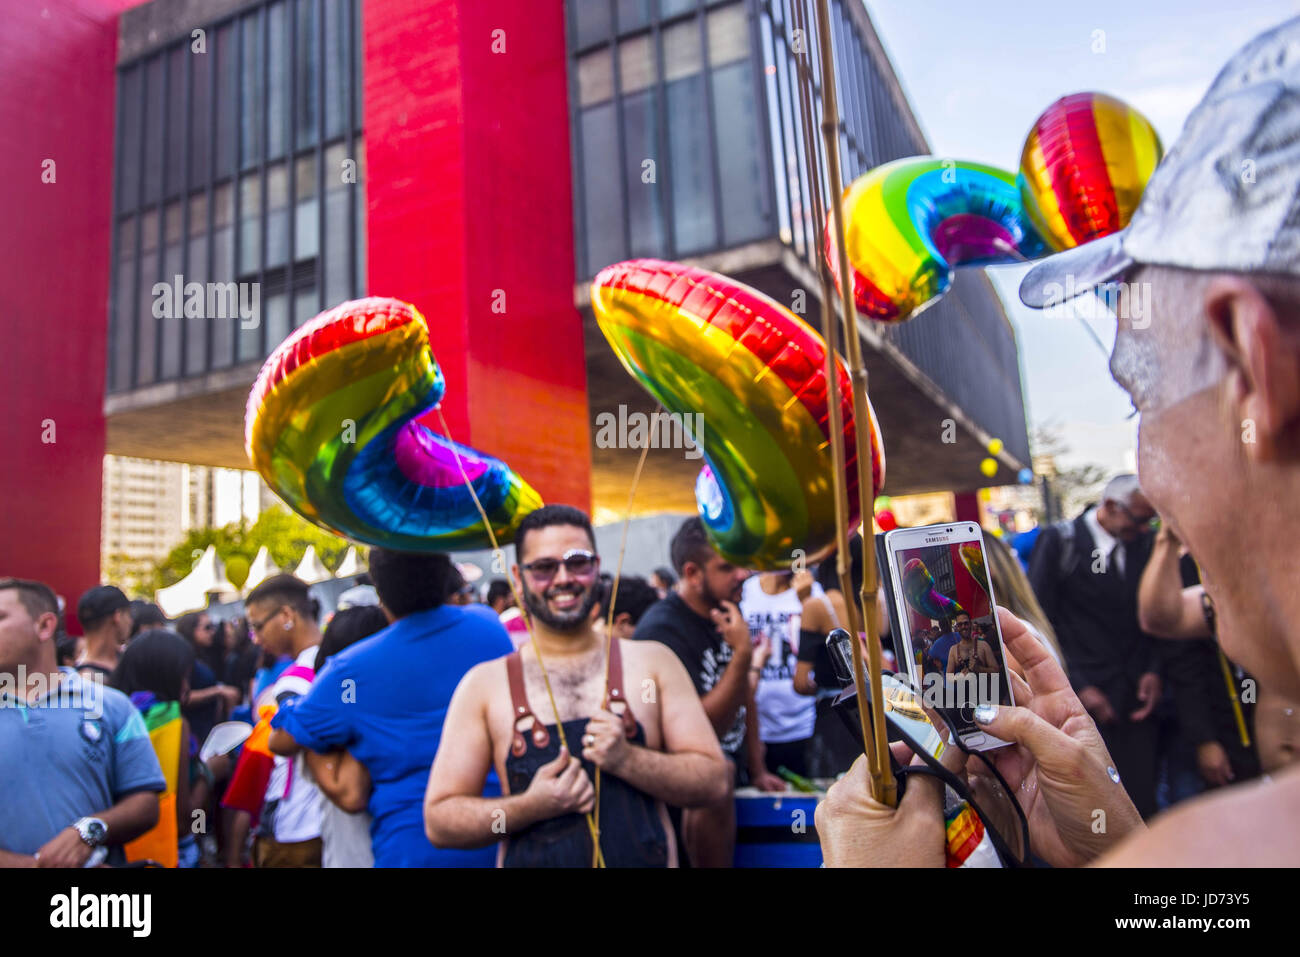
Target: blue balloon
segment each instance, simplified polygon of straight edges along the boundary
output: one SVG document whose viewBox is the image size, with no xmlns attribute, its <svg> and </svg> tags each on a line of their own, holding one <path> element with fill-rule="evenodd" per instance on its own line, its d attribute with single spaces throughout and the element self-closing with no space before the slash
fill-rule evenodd
<svg viewBox="0 0 1300 957">
<path fill-rule="evenodd" d="M 1031 484 L 1034 476 L 1032 470 L 1028 468 L 1022 468 L 1018 474 L 1018 480 L 1020 484 Z"/>
</svg>

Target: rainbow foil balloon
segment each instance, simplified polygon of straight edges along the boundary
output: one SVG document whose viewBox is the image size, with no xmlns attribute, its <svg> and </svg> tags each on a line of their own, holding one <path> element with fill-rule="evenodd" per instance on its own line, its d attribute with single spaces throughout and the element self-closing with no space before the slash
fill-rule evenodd
<svg viewBox="0 0 1300 957">
<path fill-rule="evenodd" d="M 1145 186 L 1162 155 L 1162 146 L 1155 130 L 1143 115 L 1116 98 L 1097 93 L 1080 93 L 1058 99 L 1038 117 L 1023 146 L 1018 183 L 1026 213 L 1039 232 L 1057 250 L 1071 248 L 1125 228 L 1137 208 Z"/>
<path fill-rule="evenodd" d="M 919 614 L 927 618 L 938 620 L 946 618 L 950 619 L 963 610 L 957 602 L 947 597 L 937 590 L 932 575 L 921 559 L 913 558 L 906 563 L 903 570 L 903 590 L 908 603 Z"/>
<path fill-rule="evenodd" d="M 983 552 L 979 543 L 968 542 L 960 544 L 958 549 L 960 558 L 963 564 L 979 586 L 983 589 L 986 595 L 989 591 L 989 587 Z"/>
<path fill-rule="evenodd" d="M 853 277 L 855 303 L 861 315 L 883 322 L 904 321 L 938 300 L 951 286 L 955 267 L 1017 262 L 1037 257 L 1047 251 L 1043 241 L 1026 215 L 1014 175 L 1006 171 L 975 163 L 926 157 L 903 158 L 875 168 L 851 183 L 843 197 L 847 253 Z M 829 213 L 825 235 L 826 253 L 838 286 L 838 257 L 832 247 L 832 220 Z"/>
<path fill-rule="evenodd" d="M 432 552 L 490 546 L 490 539 L 461 472 L 462 466 L 498 537 L 509 538 L 524 515 L 543 504 L 537 493 L 502 461 L 448 440 L 414 420 L 439 404 L 446 390 L 442 373 L 432 353 L 426 320 L 412 305 L 390 298 L 373 297 L 340 304 L 293 332 L 266 360 L 249 396 L 246 415 L 246 449 L 254 467 L 277 494 L 298 513 L 321 527 L 359 541 L 400 550 Z"/>
<path fill-rule="evenodd" d="M 707 464 L 696 483 L 697 504 L 713 546 L 730 561 L 751 568 L 788 567 L 798 548 L 810 556 L 831 546 L 836 535 L 824 341 L 807 323 L 762 293 L 717 274 L 671 262 L 645 259 L 619 263 L 602 270 L 592 283 L 592 306 L 600 328 L 627 371 L 672 414 L 703 414 L 702 449 Z M 854 418 L 847 371 L 837 358 L 851 527 L 859 522 Z M 873 499 L 884 480 L 885 459 L 873 411 L 869 421 Z"/>
</svg>

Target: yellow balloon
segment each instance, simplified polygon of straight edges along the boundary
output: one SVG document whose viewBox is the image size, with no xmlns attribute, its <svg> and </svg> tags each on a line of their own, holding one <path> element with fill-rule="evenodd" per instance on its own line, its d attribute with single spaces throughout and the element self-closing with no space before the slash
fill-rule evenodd
<svg viewBox="0 0 1300 957">
<path fill-rule="evenodd" d="M 987 450 L 990 456 L 996 456 L 1003 450 L 1004 444 L 1002 440 L 998 438 L 994 438 L 988 443 Z"/>
<path fill-rule="evenodd" d="M 987 477 L 993 477 L 996 473 L 998 469 L 998 464 L 996 460 L 991 458 L 985 458 L 980 464 L 980 471 Z"/>
</svg>

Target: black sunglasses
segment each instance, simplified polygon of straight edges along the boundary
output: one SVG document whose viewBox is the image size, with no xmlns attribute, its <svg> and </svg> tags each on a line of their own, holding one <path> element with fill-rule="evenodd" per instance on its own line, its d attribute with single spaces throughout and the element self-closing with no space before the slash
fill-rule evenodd
<svg viewBox="0 0 1300 957">
<path fill-rule="evenodd" d="M 584 578 L 593 574 L 599 562 L 598 556 L 591 551 L 580 549 L 569 549 L 561 559 L 551 558 L 541 558 L 522 566 L 523 570 L 540 583 L 548 582 L 554 578 L 562 564 L 570 577 L 577 578 Z"/>
</svg>

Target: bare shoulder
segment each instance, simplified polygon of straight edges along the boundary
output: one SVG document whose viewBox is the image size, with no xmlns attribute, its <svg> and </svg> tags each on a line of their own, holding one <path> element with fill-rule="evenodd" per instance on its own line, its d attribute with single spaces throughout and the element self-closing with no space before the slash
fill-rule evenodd
<svg viewBox="0 0 1300 957">
<path fill-rule="evenodd" d="M 1136 867 L 1300 867 L 1300 827 L 1292 810 L 1300 803 L 1300 768 L 1295 768 L 1266 780 L 1253 781 L 1224 789 L 1187 802 L 1159 816 L 1149 828 L 1130 839 L 1099 862 L 1103 866 Z"/>
<path fill-rule="evenodd" d="M 498 685 L 507 681 L 505 657 L 478 663 L 466 673 L 457 687 L 457 694 L 469 699 L 470 702 L 481 704 L 491 698 L 493 691 Z"/>
<path fill-rule="evenodd" d="M 665 645 L 657 641 L 636 639 L 630 640 L 625 639 L 620 641 L 620 651 L 629 668 L 634 668 L 650 677 L 662 677 L 669 671 L 684 670 L 677 655 Z"/>
</svg>

